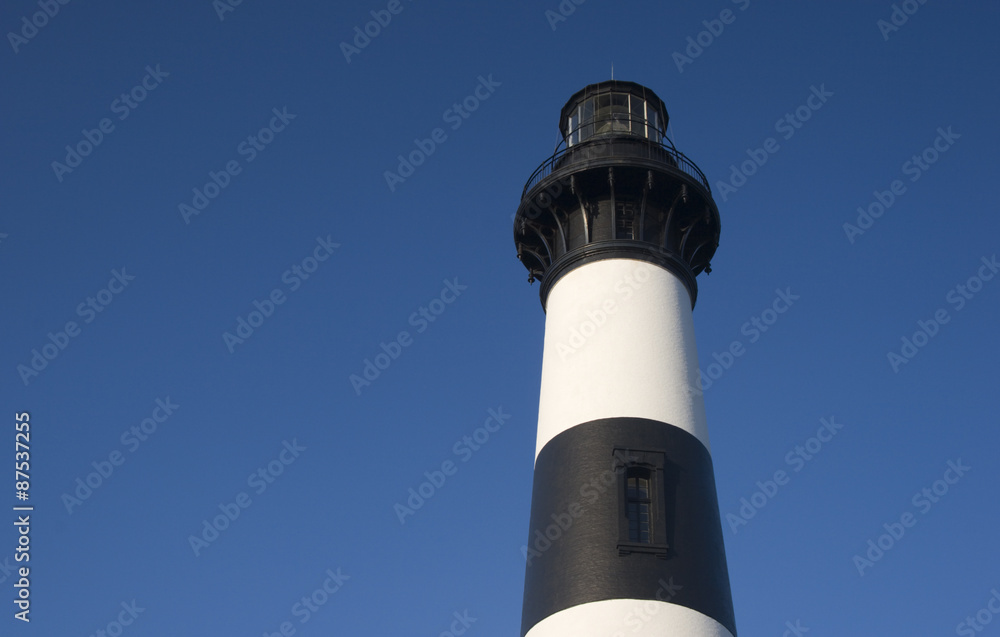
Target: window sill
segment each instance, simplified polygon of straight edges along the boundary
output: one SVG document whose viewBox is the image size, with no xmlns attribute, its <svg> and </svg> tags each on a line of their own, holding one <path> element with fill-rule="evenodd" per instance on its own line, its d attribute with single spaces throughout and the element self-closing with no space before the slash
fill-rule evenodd
<svg viewBox="0 0 1000 637">
<path fill-rule="evenodd" d="M 670 547 L 666 544 L 652 544 L 642 543 L 622 542 L 618 544 L 618 552 L 620 557 L 634 553 L 643 553 L 652 554 L 662 559 L 666 559 Z"/>
</svg>

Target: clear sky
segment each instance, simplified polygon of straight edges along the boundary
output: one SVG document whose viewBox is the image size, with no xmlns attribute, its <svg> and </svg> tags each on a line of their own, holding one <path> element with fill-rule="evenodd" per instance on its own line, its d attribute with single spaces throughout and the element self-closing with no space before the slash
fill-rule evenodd
<svg viewBox="0 0 1000 637">
<path fill-rule="evenodd" d="M 517 635 L 520 622 L 544 321 L 537 290 L 515 257 L 511 222 L 525 181 L 558 141 L 558 113 L 570 94 L 611 76 L 651 87 L 668 105 L 672 140 L 709 176 L 723 229 L 711 276 L 701 276 L 695 323 L 737 624 L 741 636 L 783 635 L 798 625 L 811 635 L 1000 635 L 1000 621 L 987 602 L 999 590 L 997 380 L 1000 234 L 996 207 L 998 7 L 995 3 L 889 2 L 439 2 L 132 1 L 115 3 L 9 0 L 0 7 L 3 151 L 0 155 L 0 397 L 3 501 L 15 507 L 15 413 L 30 411 L 30 563 L 15 563 L 16 512 L 0 515 L 0 600 L 15 599 L 15 566 L 30 566 L 30 626 L 14 619 L 14 603 L 0 604 L 3 635 L 271 635 L 403 635 Z M 494 412 L 503 424 L 486 439 L 477 431 Z"/>
</svg>

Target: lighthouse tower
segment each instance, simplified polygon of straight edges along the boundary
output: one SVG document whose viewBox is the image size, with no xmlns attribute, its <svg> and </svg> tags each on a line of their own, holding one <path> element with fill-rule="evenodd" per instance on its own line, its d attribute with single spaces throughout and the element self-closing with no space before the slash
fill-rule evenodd
<svg viewBox="0 0 1000 637">
<path fill-rule="evenodd" d="M 585 87 L 570 98 L 560 113 L 561 145 L 529 178 L 513 223 L 517 254 L 532 280 L 539 280 L 541 301 L 546 314 L 536 452 L 528 544 L 522 549 L 527 561 L 521 635 L 531 637 L 733 637 L 736 632 L 704 405 L 698 382 L 698 364 L 692 313 L 697 295 L 696 275 L 709 269 L 720 235 L 719 213 L 703 173 L 665 138 L 668 116 L 664 103 L 649 89 L 633 82 L 607 81 Z"/>
</svg>

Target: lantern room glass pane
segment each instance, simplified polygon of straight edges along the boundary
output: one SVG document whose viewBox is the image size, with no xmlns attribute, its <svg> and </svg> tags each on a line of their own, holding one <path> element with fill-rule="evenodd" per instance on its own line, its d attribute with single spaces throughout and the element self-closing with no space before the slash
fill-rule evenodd
<svg viewBox="0 0 1000 637">
<path fill-rule="evenodd" d="M 580 141 L 579 136 L 579 107 L 576 112 L 569 117 L 567 128 L 568 145 L 572 146 L 574 143 L 578 143 Z"/>
<path fill-rule="evenodd" d="M 659 131 L 660 127 L 660 124 L 658 120 L 658 113 L 654 108 L 650 108 L 649 116 L 647 119 L 650 125 L 650 132 L 648 137 L 653 140 L 659 142 L 661 141 L 661 135 Z"/>
<path fill-rule="evenodd" d="M 594 102 L 594 98 L 587 98 L 581 106 L 581 122 L 584 126 L 581 130 L 581 140 L 591 137 L 594 133 L 594 127 L 593 123 L 595 106 Z"/>
<path fill-rule="evenodd" d="M 611 93 L 611 112 L 612 126 L 611 130 L 615 132 L 630 132 L 629 117 L 629 95 L 621 93 Z"/>
<path fill-rule="evenodd" d="M 611 94 L 603 94 L 595 97 L 595 133 L 599 134 L 611 132 Z"/>
<path fill-rule="evenodd" d="M 647 136 L 645 122 L 645 101 L 639 97 L 632 95 L 630 97 L 630 111 L 631 129 L 633 133 L 646 137 Z"/>
</svg>

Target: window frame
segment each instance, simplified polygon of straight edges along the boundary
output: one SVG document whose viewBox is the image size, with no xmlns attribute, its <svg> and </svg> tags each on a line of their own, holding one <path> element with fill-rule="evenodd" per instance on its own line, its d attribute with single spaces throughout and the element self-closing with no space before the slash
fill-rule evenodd
<svg viewBox="0 0 1000 637">
<path fill-rule="evenodd" d="M 653 540 L 655 527 L 653 518 L 655 494 L 652 472 L 644 467 L 633 466 L 626 469 L 626 516 L 628 524 L 629 541 L 642 544 L 651 544 Z M 641 520 L 645 514 L 645 523 Z M 636 487 L 633 490 L 633 481 Z"/>
<path fill-rule="evenodd" d="M 618 480 L 618 539 L 617 548 L 620 556 L 636 553 L 652 554 L 660 558 L 666 558 L 670 549 L 667 539 L 666 488 L 664 477 L 664 469 L 666 462 L 666 453 L 658 450 L 640 450 L 616 447 L 613 452 Z M 628 491 L 628 475 L 631 469 L 641 469 L 649 473 L 649 504 L 650 542 L 635 542 L 630 539 L 629 521 L 627 511 L 629 502 Z"/>
</svg>

